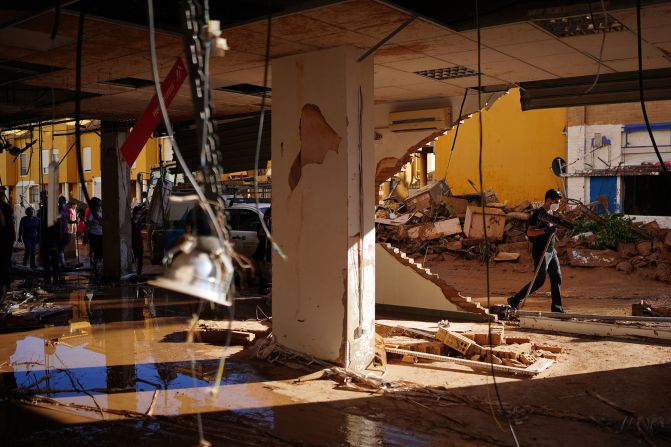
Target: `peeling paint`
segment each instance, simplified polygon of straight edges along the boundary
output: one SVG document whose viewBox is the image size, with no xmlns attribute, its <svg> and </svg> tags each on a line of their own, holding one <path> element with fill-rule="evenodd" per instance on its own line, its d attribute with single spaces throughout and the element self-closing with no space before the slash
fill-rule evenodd
<svg viewBox="0 0 671 447">
<path fill-rule="evenodd" d="M 337 153 L 342 138 L 327 122 L 318 106 L 314 104 L 305 104 L 302 109 L 299 132 L 300 134 L 301 148 L 291 167 L 288 180 L 292 192 L 299 183 L 302 176 L 302 169 L 309 164 L 322 164 L 328 152 L 333 151 Z"/>
</svg>

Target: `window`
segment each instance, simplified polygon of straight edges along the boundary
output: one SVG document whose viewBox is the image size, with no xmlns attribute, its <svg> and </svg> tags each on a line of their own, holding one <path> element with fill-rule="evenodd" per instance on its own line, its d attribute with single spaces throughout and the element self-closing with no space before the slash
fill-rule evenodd
<svg viewBox="0 0 671 447">
<path fill-rule="evenodd" d="M 47 150 L 42 150 L 42 173 L 44 174 L 48 174 L 48 167 L 50 162 L 49 157 L 49 151 Z"/>
<path fill-rule="evenodd" d="M 239 214 L 238 229 L 240 231 L 251 231 L 256 232 L 260 224 L 260 220 L 258 215 L 256 212 L 249 210 L 240 210 Z"/>
<path fill-rule="evenodd" d="M 59 162 L 59 150 L 57 149 L 52 149 L 52 156 L 51 160 L 55 162 Z"/>
<path fill-rule="evenodd" d="M 636 215 L 661 216 L 671 216 L 671 202 L 668 198 L 668 194 L 671 189 L 671 175 L 662 174 L 656 175 L 622 176 L 623 202 L 623 210 L 625 214 Z"/>
<path fill-rule="evenodd" d="M 260 224 L 260 220 L 258 214 L 254 211 L 243 209 L 228 209 L 225 211 L 227 224 L 231 231 L 239 231 L 256 232 Z"/>
<path fill-rule="evenodd" d="M 24 153 L 23 153 L 21 154 L 20 155 L 20 176 L 24 176 L 28 175 L 28 154 Z"/>
<path fill-rule="evenodd" d="M 40 187 L 38 186 L 34 186 L 30 187 L 30 203 L 35 204 L 39 203 L 40 199 Z"/>
<path fill-rule="evenodd" d="M 91 171 L 91 147 L 84 147 L 83 150 L 83 154 L 82 158 L 83 164 L 83 169 L 86 173 Z"/>
</svg>

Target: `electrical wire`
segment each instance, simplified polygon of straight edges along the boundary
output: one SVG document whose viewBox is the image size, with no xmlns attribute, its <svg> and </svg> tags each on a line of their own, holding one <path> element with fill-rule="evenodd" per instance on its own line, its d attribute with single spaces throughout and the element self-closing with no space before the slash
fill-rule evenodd
<svg viewBox="0 0 671 447">
<path fill-rule="evenodd" d="M 166 106 L 159 79 L 158 67 L 156 51 L 155 35 L 154 14 L 153 0 L 148 0 L 149 30 L 150 48 L 152 72 L 156 93 L 164 123 L 173 148 L 173 155 L 177 160 L 183 171 L 185 176 L 189 181 L 193 187 L 199 199 L 200 204 L 210 219 L 221 242 L 225 240 L 224 233 L 212 208 L 203 191 L 190 170 L 183 157 L 174 136 L 173 130 Z"/>
<path fill-rule="evenodd" d="M 606 37 L 608 26 L 608 20 L 606 8 L 603 0 L 600 0 L 602 8 L 604 20 L 604 28 L 602 31 L 602 38 L 599 55 L 597 63 L 597 70 L 594 81 L 591 85 L 583 94 L 589 94 L 594 88 L 597 84 L 600 78 L 601 68 L 603 64 L 603 53 L 605 46 Z M 593 27 L 596 29 L 597 28 L 591 8 L 591 4 L 588 2 L 590 12 L 590 16 L 592 20 Z"/>
<path fill-rule="evenodd" d="M 259 124 L 255 151 L 254 174 L 254 178 L 255 204 L 258 210 L 260 208 L 259 195 L 258 175 L 261 146 L 265 115 L 267 96 L 268 72 L 269 71 L 272 23 L 272 16 L 271 1 L 269 0 L 268 3 L 266 35 L 264 62 L 264 66 L 263 89 L 261 99 L 261 104 Z M 279 245 L 272 237 L 270 229 L 266 226 L 265 219 L 261 218 L 260 222 L 265 235 L 272 244 L 273 248 L 279 255 L 282 259 L 286 260 L 287 256 Z"/>
<path fill-rule="evenodd" d="M 83 166 L 81 151 L 81 132 L 79 124 L 81 119 L 81 86 L 82 56 L 83 38 L 85 19 L 85 13 L 82 9 L 79 16 L 76 50 L 75 97 L 75 133 L 76 155 L 79 180 L 81 189 L 88 207 L 91 209 L 90 198 L 84 177 Z M 98 219 L 97 213 L 91 213 L 94 219 Z M 53 134 L 53 123 L 52 126 L 52 141 L 54 137 Z"/>
<path fill-rule="evenodd" d="M 453 141 L 444 178 L 445 182 L 446 181 L 453 153 L 455 149 L 459 130 L 462 119 L 462 115 L 464 106 L 466 101 L 468 92 L 468 88 L 465 88 L 464 93 L 460 107 L 459 111 L 459 115 L 457 120 L 457 124 Z"/>
<path fill-rule="evenodd" d="M 483 230 L 485 245 L 484 251 L 485 257 L 487 306 L 488 310 L 491 306 L 490 273 L 490 263 L 489 245 L 487 231 L 486 208 L 486 203 L 484 193 L 483 166 L 483 138 L 482 107 L 482 97 L 481 49 L 480 3 L 480 0 L 476 0 L 477 54 L 478 108 L 479 156 L 478 163 L 479 179 L 483 220 Z M 500 410 L 503 413 L 516 446 L 520 445 L 510 419 L 504 407 L 496 379 L 493 360 L 493 356 L 490 352 L 489 358 L 493 383 Z M 488 320 L 488 337 L 491 341 L 491 317 Z"/>
<path fill-rule="evenodd" d="M 653 147 L 659 161 L 662 172 L 669 172 L 660 153 L 654 137 L 647 113 L 644 96 L 643 76 L 642 59 L 642 48 L 641 25 L 641 19 L 640 15 L 641 5 L 641 0 L 637 0 L 636 5 L 637 38 L 638 62 L 639 95 L 641 107 L 647 130 L 651 140 Z"/>
</svg>

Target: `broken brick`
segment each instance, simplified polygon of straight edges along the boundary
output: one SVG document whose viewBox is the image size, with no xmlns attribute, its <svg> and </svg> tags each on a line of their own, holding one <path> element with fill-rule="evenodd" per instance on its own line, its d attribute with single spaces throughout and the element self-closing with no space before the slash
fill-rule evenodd
<svg viewBox="0 0 671 447">
<path fill-rule="evenodd" d="M 547 351 L 553 353 L 561 353 L 563 352 L 563 348 L 558 346 L 547 345 L 543 344 L 534 344 L 534 350 L 538 350 Z"/>
<path fill-rule="evenodd" d="M 436 339 L 441 341 L 450 348 L 465 355 L 474 351 L 478 352 L 483 348 L 473 341 L 459 333 L 448 331 L 443 328 L 439 328 L 436 334 Z"/>
<path fill-rule="evenodd" d="M 534 355 L 530 354 L 520 354 L 518 358 L 519 361 L 525 365 L 530 365 L 535 362 L 536 359 Z"/>
<path fill-rule="evenodd" d="M 527 337 L 506 337 L 505 340 L 506 344 L 519 344 L 530 343 L 531 339 Z"/>
</svg>

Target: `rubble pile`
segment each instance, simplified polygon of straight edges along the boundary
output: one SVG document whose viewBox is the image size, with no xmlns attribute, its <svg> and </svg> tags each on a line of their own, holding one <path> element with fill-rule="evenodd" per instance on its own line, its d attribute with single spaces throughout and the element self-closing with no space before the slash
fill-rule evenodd
<svg viewBox="0 0 671 447">
<path fill-rule="evenodd" d="M 491 325 L 491 333 L 487 325 L 479 325 L 475 327 L 466 328 L 457 324 L 442 321 L 438 323 L 437 331 L 420 331 L 409 328 L 376 323 L 376 331 L 385 349 L 390 348 L 453 358 L 458 357 L 488 365 L 492 364 L 524 369 L 534 364 L 540 359 L 558 360 L 558 354 L 563 352 L 561 347 L 532 342 L 531 338 L 515 336 L 505 337 L 504 326 L 500 324 Z M 408 363 L 416 363 L 421 359 L 408 355 L 388 353 L 387 357 L 388 361 L 397 360 Z"/>
<path fill-rule="evenodd" d="M 518 262 L 522 254 L 530 254 L 530 245 L 526 236 L 527 222 L 534 208 L 529 200 L 510 208 L 507 202 L 500 203 L 491 189 L 484 194 L 485 208 L 484 214 L 479 194 L 455 196 L 443 180 L 414 192 L 403 201 L 396 199 L 387 201 L 376 209 L 376 236 L 378 242 L 390 244 L 412 258 L 421 258 L 424 265 L 457 257 L 504 262 Z M 579 267 L 610 267 L 628 273 L 645 268 L 644 274 L 659 281 L 671 282 L 671 230 L 661 229 L 655 221 L 641 225 L 619 215 L 599 215 L 581 203 L 571 200 L 561 217 L 574 229 L 558 228 L 556 248 L 563 264 Z M 487 241 L 483 229 L 483 217 L 487 228 Z"/>
</svg>

